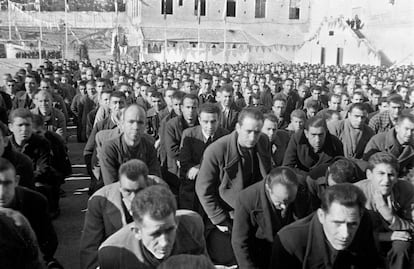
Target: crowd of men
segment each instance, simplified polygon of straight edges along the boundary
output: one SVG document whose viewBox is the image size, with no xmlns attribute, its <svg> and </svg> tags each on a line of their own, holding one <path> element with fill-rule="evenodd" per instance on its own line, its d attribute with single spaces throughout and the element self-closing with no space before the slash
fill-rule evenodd
<svg viewBox="0 0 414 269">
<path fill-rule="evenodd" d="M 80 268 L 212 268 L 216 265 L 232 268 L 413 268 L 414 192 L 414 66 L 390 68 L 359 65 L 329 66 L 302 64 L 246 64 L 131 62 L 98 61 L 94 63 L 62 60 L 54 62 L 47 61 L 35 71 L 29 62 L 14 75 L 4 73 L 0 96 L 0 232 L 0 264 L 11 264 L 6 268 L 64 268 L 53 256 L 59 243 L 51 221 L 60 215 L 59 198 L 62 194 L 61 186 L 72 170 L 67 151 L 68 124 L 76 125 L 76 140 L 85 144 L 83 154 L 90 180 L 88 204 L 80 244 Z"/>
</svg>

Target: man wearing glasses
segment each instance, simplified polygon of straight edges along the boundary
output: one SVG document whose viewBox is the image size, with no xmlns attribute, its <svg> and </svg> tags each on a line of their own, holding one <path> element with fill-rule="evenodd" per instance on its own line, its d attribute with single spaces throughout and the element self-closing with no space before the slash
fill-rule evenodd
<svg viewBox="0 0 414 269">
<path fill-rule="evenodd" d="M 145 188 L 157 182 L 148 176 L 149 170 L 145 163 L 137 159 L 133 159 L 121 165 L 119 169 L 119 181 L 106 186 L 97 191 L 88 201 L 88 209 L 86 213 L 80 249 L 80 256 L 81 268 L 94 268 L 98 267 L 98 249 L 102 242 L 111 235 L 127 224 L 132 222 L 131 203 L 136 193 Z"/>
</svg>

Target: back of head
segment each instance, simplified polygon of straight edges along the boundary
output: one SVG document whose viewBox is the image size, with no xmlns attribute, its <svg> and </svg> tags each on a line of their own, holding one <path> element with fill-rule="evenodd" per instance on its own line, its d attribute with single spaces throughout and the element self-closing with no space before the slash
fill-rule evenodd
<svg viewBox="0 0 414 269">
<path fill-rule="evenodd" d="M 299 184 L 298 178 L 291 168 L 284 166 L 280 166 L 282 167 L 273 168 L 265 178 L 265 182 L 267 186 L 271 188 L 272 187 L 277 184 L 279 184 L 287 186 L 298 186 Z"/>
<path fill-rule="evenodd" d="M 140 179 L 142 177 L 147 180 L 149 172 L 147 165 L 142 161 L 137 159 L 133 159 L 126 162 L 121 165 L 118 172 L 119 176 L 124 175 L 130 180 L 132 181 L 136 181 Z"/>
<path fill-rule="evenodd" d="M 390 165 L 397 171 L 399 171 L 399 163 L 396 157 L 391 154 L 387 152 L 378 152 L 370 156 L 368 160 L 369 164 L 367 168 L 368 169 L 372 171 L 378 163 L 379 164 L 386 164 Z"/>
<path fill-rule="evenodd" d="M 328 177 L 336 183 L 336 184 L 341 183 L 345 183 L 347 182 L 352 183 L 356 181 L 356 168 L 352 161 L 348 160 L 344 158 L 341 158 L 329 166 L 328 171 Z"/>
<path fill-rule="evenodd" d="M 39 250 L 34 233 L 26 219 L 21 225 L 17 226 L 14 221 L 14 220 L 0 213 L 0 252 L 1 268 L 41 268 L 39 256 Z"/>
<path fill-rule="evenodd" d="M 165 218 L 173 214 L 175 215 L 177 208 L 176 200 L 173 194 L 167 187 L 159 185 L 154 185 L 148 187 L 137 193 L 132 202 L 132 207 L 133 218 L 136 223 L 141 223 L 145 215 L 149 215 L 152 219 L 160 220 Z"/>
<path fill-rule="evenodd" d="M 264 117 L 262 112 L 259 110 L 255 108 L 244 108 L 239 114 L 238 118 L 238 122 L 241 126 L 242 125 L 245 118 L 250 118 L 264 122 Z"/>
<path fill-rule="evenodd" d="M 310 127 L 318 128 L 322 127 L 325 130 L 327 130 L 327 126 L 326 121 L 323 117 L 316 116 L 307 120 L 305 124 L 305 129 L 308 130 L 309 130 Z"/>
<path fill-rule="evenodd" d="M 201 269 L 214 269 L 215 267 L 214 265 L 207 256 L 203 255 L 202 255 L 201 255 L 179 254 L 181 255 L 175 255 L 170 257 L 157 267 L 157 269 L 196 269 L 194 268 Z"/>
<path fill-rule="evenodd" d="M 328 187 L 323 194 L 321 198 L 321 208 L 324 212 L 328 213 L 333 203 L 337 203 L 341 205 L 349 208 L 358 206 L 359 210 L 361 216 L 365 207 L 366 198 L 362 191 L 357 187 L 350 183 L 341 183 Z"/>
<path fill-rule="evenodd" d="M 32 119 L 33 117 L 32 113 L 28 109 L 24 108 L 18 108 L 12 111 L 11 112 L 9 116 L 9 122 L 12 123 L 13 123 L 15 118 L 19 118 L 28 119 L 28 118 Z"/>
</svg>

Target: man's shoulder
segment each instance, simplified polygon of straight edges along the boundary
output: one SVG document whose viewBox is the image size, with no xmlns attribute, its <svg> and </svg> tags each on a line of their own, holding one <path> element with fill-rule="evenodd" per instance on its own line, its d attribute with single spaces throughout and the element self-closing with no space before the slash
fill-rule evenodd
<svg viewBox="0 0 414 269">
<path fill-rule="evenodd" d="M 104 140 L 108 141 L 112 140 L 120 135 L 120 132 L 118 128 L 113 128 L 115 129 L 106 129 L 98 131 L 95 137 L 96 142 L 97 141 L 101 141 L 103 142 Z"/>
<path fill-rule="evenodd" d="M 182 135 L 183 139 L 185 137 L 194 137 L 198 135 L 201 130 L 201 126 L 200 125 L 196 125 L 198 126 L 195 126 L 188 128 L 184 130 Z"/>
<path fill-rule="evenodd" d="M 104 142 L 102 146 L 104 151 L 117 149 L 121 148 L 121 144 L 122 134 L 120 134 Z"/>
<path fill-rule="evenodd" d="M 359 181 L 353 184 L 356 186 L 361 189 L 364 193 L 366 193 L 370 187 L 372 183 L 371 180 L 367 179 L 366 179 Z"/>
<path fill-rule="evenodd" d="M 99 248 L 99 251 L 104 248 L 107 247 L 117 247 L 129 249 L 127 248 L 131 245 L 127 243 L 135 240 L 135 234 L 133 230 L 135 223 L 133 222 L 123 227 L 119 230 L 113 234 L 104 241 Z"/>
<path fill-rule="evenodd" d="M 177 219 L 179 222 L 179 226 L 185 227 L 187 230 L 190 226 L 193 230 L 199 230 L 203 228 L 203 221 L 200 215 L 194 211 L 181 209 L 182 210 L 177 210 L 176 215 Z"/>
<path fill-rule="evenodd" d="M 95 192 L 90 198 L 90 200 L 95 197 L 106 197 L 106 198 L 112 195 L 117 192 L 119 193 L 119 189 L 120 187 L 119 182 L 116 182 L 108 185 L 106 185 Z"/>
<path fill-rule="evenodd" d="M 316 212 L 304 218 L 299 220 L 298 220 L 288 225 L 281 229 L 278 233 L 280 240 L 286 249 L 292 251 L 292 249 L 299 248 L 306 246 L 309 232 L 312 221 L 318 221 L 313 219 L 316 218 Z"/>
<path fill-rule="evenodd" d="M 409 182 L 405 180 L 399 179 L 395 182 L 395 183 L 393 187 L 394 190 L 398 192 L 401 196 L 405 196 L 405 199 L 409 196 L 413 197 L 414 195 L 414 186 Z"/>
<path fill-rule="evenodd" d="M 45 207 L 47 206 L 47 202 L 46 197 L 45 197 L 41 194 L 37 192 L 21 186 L 17 186 L 16 189 L 16 196 L 18 200 L 22 203 L 22 207 L 23 211 L 27 211 L 23 209 L 27 209 L 29 208 L 33 209 L 41 209 L 41 207 Z"/>
</svg>

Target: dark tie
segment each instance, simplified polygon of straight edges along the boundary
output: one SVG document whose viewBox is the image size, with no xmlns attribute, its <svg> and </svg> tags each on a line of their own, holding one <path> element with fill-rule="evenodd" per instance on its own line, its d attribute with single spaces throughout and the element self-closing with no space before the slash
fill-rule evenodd
<svg viewBox="0 0 414 269">
<path fill-rule="evenodd" d="M 213 138 L 210 136 L 207 140 L 205 144 L 206 144 L 206 146 L 210 145 L 213 141 Z"/>
</svg>

